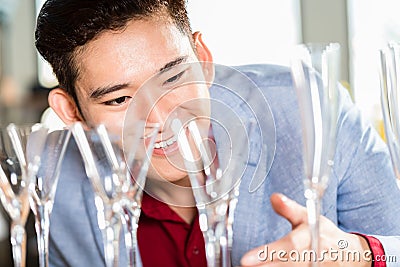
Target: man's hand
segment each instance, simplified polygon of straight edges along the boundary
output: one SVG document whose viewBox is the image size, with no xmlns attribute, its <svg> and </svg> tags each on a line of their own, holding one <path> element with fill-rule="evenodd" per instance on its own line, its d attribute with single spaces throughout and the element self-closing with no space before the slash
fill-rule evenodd
<svg viewBox="0 0 400 267">
<path fill-rule="evenodd" d="M 310 251 L 311 242 L 307 218 L 307 209 L 294 201 L 281 194 L 273 194 L 271 197 L 272 206 L 277 213 L 287 219 L 292 224 L 292 231 L 287 235 L 281 239 L 269 244 L 254 249 L 245 254 L 241 261 L 242 266 L 310 266 L 310 262 L 302 260 L 303 251 Z M 372 262 L 367 257 L 372 258 L 367 241 L 362 237 L 357 235 L 344 232 L 328 219 L 322 216 L 320 217 L 320 253 L 315 254 L 321 266 L 372 266 Z M 353 259 L 354 252 L 359 252 L 360 259 Z M 293 260 L 295 253 L 300 256 L 300 261 Z M 332 257 L 327 253 L 337 251 L 339 252 Z M 343 262 L 340 252 L 345 256 Z M 274 250 L 276 254 L 270 256 Z M 325 255 L 321 253 L 327 251 Z M 350 253 L 345 254 L 346 250 Z M 282 251 L 280 255 L 278 251 Z"/>
</svg>

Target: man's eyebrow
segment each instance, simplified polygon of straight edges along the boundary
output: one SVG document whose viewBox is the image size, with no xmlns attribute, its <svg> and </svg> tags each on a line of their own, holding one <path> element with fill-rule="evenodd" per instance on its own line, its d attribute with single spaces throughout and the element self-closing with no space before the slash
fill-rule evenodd
<svg viewBox="0 0 400 267">
<path fill-rule="evenodd" d="M 181 56 L 170 62 L 169 62 L 162 67 L 159 71 L 159 75 L 160 74 L 164 72 L 170 68 L 179 64 L 186 61 L 188 57 L 189 56 Z"/>
<path fill-rule="evenodd" d="M 125 83 L 126 84 L 121 84 L 110 86 L 95 88 L 97 89 L 92 90 L 89 97 L 92 99 L 98 99 L 102 97 L 107 94 L 123 89 L 129 86 L 129 84 Z"/>
<path fill-rule="evenodd" d="M 124 84 L 120 84 L 112 86 L 100 87 L 93 90 L 91 92 L 89 97 L 92 99 L 98 99 L 105 95 L 125 88 L 129 86 L 130 85 L 126 83 Z M 159 73 L 157 74 L 160 74 L 177 65 L 187 60 L 188 56 L 181 56 L 172 61 L 169 62 L 159 69 Z"/>
</svg>

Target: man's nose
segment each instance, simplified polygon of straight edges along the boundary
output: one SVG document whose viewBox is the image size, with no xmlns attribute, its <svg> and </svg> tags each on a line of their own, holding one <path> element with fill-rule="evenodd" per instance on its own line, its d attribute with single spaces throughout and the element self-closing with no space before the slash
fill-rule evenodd
<svg viewBox="0 0 400 267">
<path fill-rule="evenodd" d="M 179 109 L 176 105 L 174 105 L 171 103 L 165 103 L 167 102 L 162 103 L 160 102 L 152 108 L 147 119 L 147 122 L 152 123 L 158 123 L 160 126 L 160 131 L 163 132 L 169 129 L 171 121 L 175 118 L 178 117 Z"/>
</svg>

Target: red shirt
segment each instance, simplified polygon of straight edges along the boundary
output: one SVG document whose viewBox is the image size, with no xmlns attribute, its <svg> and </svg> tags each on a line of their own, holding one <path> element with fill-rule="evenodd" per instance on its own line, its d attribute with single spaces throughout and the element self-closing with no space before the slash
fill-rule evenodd
<svg viewBox="0 0 400 267">
<path fill-rule="evenodd" d="M 207 267 L 205 252 L 205 246 L 203 236 L 199 226 L 198 216 L 194 219 L 191 225 L 187 223 L 174 211 L 166 204 L 155 199 L 143 192 L 142 209 L 139 221 L 138 234 L 138 244 L 142 262 L 144 267 L 157 267 L 161 266 L 166 267 Z"/>
</svg>

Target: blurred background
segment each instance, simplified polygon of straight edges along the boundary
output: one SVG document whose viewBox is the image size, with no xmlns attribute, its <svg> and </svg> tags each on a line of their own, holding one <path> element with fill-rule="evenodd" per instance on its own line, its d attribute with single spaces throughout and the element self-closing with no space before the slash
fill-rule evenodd
<svg viewBox="0 0 400 267">
<path fill-rule="evenodd" d="M 342 49 L 341 81 L 349 90 L 354 100 L 364 115 L 378 130 L 382 132 L 379 98 L 378 51 L 389 41 L 400 41 L 400 17 L 398 13 L 400 2 L 396 0 L 261 0 L 241 1 L 237 0 L 188 0 L 188 8 L 193 30 L 203 32 L 204 39 L 213 53 L 215 62 L 220 64 L 237 65 L 252 63 L 271 63 L 283 65 L 289 65 L 291 47 L 296 44 L 304 42 L 340 42 Z M 37 54 L 34 45 L 34 33 L 36 14 L 45 0 L 0 0 L 0 124 L 38 122 L 47 106 L 47 96 L 50 89 L 57 85 L 51 69 Z M 12 267 L 11 250 L 9 244 L 9 219 L 4 212 L 0 210 L 0 267 Z M 33 224 L 33 218 L 31 214 L 27 227 L 29 237 L 28 246 L 28 266 L 37 266 L 37 258 L 36 243 Z"/>
</svg>

